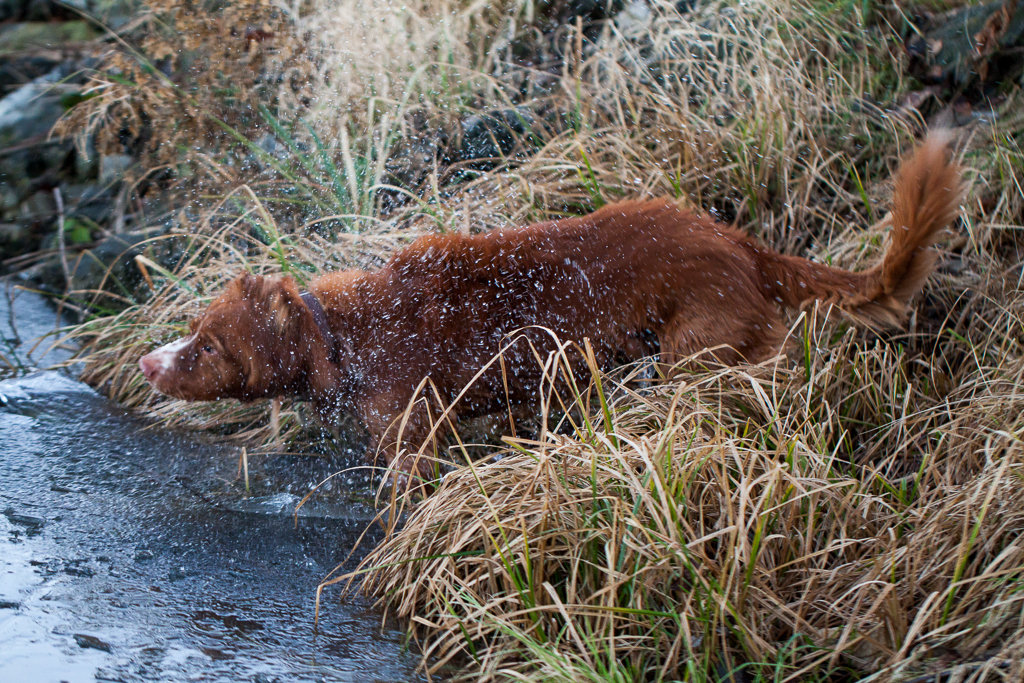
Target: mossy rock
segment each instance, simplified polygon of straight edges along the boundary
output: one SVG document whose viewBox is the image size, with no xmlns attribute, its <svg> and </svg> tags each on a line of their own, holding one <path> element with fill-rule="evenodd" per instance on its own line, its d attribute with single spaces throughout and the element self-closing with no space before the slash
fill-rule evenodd
<svg viewBox="0 0 1024 683">
<path fill-rule="evenodd" d="M 132 15 L 138 11 L 142 4 L 140 0 L 94 0 L 92 7 L 92 13 L 101 19 L 107 19 L 113 16 L 128 16 Z"/>
<path fill-rule="evenodd" d="M 935 52 L 933 62 L 946 73 L 951 73 L 955 82 L 959 85 L 965 85 L 975 77 L 975 61 L 977 54 L 975 47 L 975 36 L 982 31 L 986 23 L 1005 4 L 1000 0 L 989 4 L 964 7 L 948 14 L 939 26 L 926 34 Z M 997 51 L 1010 50 L 1024 46 L 1024 3 L 1020 3 L 1005 29 L 999 37 Z M 1016 62 L 1020 62 L 1020 57 L 1015 55 Z"/>
<path fill-rule="evenodd" d="M 0 27 L 0 56 L 40 48 L 59 49 L 67 44 L 90 41 L 100 36 L 100 31 L 87 21 L 68 21 L 59 23 L 45 22 L 26 22 Z"/>
</svg>

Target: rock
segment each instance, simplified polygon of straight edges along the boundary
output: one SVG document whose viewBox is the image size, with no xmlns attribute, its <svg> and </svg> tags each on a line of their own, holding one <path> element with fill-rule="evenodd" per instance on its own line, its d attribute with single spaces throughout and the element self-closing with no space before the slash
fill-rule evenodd
<svg viewBox="0 0 1024 683">
<path fill-rule="evenodd" d="M 98 180 L 99 176 L 99 154 L 93 149 L 92 140 L 89 140 L 89 152 L 88 156 L 84 156 L 76 151 L 75 158 L 75 179 L 81 181 Z"/>
<path fill-rule="evenodd" d="M 31 559 L 29 562 L 30 566 L 36 567 L 38 572 L 45 576 L 53 576 L 59 573 L 62 567 L 62 563 L 58 559 L 43 560 Z"/>
<path fill-rule="evenodd" d="M 926 28 L 924 35 L 908 42 L 907 49 L 910 54 L 924 60 L 916 70 L 921 73 L 921 79 L 927 82 L 937 82 L 950 78 L 959 86 L 965 86 L 979 76 L 983 80 L 994 80 L 990 76 L 1003 76 L 1008 69 L 1019 72 L 1024 61 L 1016 48 L 1024 47 L 1024 2 L 1017 2 L 1014 14 L 1008 18 L 999 14 L 1013 4 L 1000 0 L 989 4 L 963 7 L 936 18 L 934 28 Z M 990 72 L 989 64 L 1003 53 L 1015 52 L 1015 56 L 1007 54 L 1011 63 Z M 980 38 L 985 45 L 984 54 L 979 54 L 976 43 Z"/>
<path fill-rule="evenodd" d="M 52 0 L 29 0 L 22 16 L 22 21 L 33 22 L 46 22 L 58 20 L 67 20 L 79 18 L 79 16 L 71 5 L 65 6 L 63 3 Z M 78 2 L 82 7 L 79 8 L 84 10 L 84 3 Z"/>
<path fill-rule="evenodd" d="M 95 290 L 107 288 L 124 296 L 132 296 L 145 283 L 133 258 L 141 254 L 166 267 L 173 267 L 182 254 L 178 239 L 150 240 L 163 234 L 164 228 L 158 227 L 109 235 L 90 247 L 90 243 L 104 234 L 100 224 L 111 222 L 115 196 L 107 186 L 83 185 L 65 185 L 62 190 L 65 212 L 64 242 L 72 277 L 71 288 L 78 290 Z M 30 249 L 56 250 L 59 244 L 56 231 L 56 207 L 52 190 L 42 190 L 32 194 L 22 202 L 16 216 L 0 234 L 0 242 L 18 240 L 22 247 L 31 242 Z M 62 294 L 67 287 L 63 266 L 55 255 L 23 272 L 24 276 L 37 281 L 43 290 Z M 49 230 L 39 243 L 40 233 Z"/>
<path fill-rule="evenodd" d="M 85 250 L 74 269 L 72 275 L 74 290 L 98 290 L 105 287 L 124 295 L 132 295 L 144 281 L 134 259 L 136 255 L 144 254 L 153 261 L 171 267 L 180 254 L 175 240 L 160 240 L 153 243 L 148 242 L 151 238 L 160 236 L 164 232 L 162 228 L 149 229 L 109 236 L 90 249 Z M 53 263 L 47 283 L 59 282 L 58 290 L 63 292 L 63 272 L 59 263 Z"/>
<path fill-rule="evenodd" d="M 79 219 L 83 218 L 98 224 L 106 222 L 112 216 L 115 197 L 109 185 L 74 184 L 62 186 L 62 191 L 67 215 L 72 218 Z"/>
<path fill-rule="evenodd" d="M 255 145 L 268 155 L 278 160 L 285 160 L 292 154 L 287 146 L 279 140 L 276 136 L 269 134 L 265 134 L 256 140 Z M 254 156 L 253 159 L 259 162 L 260 158 Z"/>
<path fill-rule="evenodd" d="M 623 10 L 615 17 L 615 22 L 623 36 L 633 39 L 639 39 L 647 32 L 651 23 L 653 16 L 650 8 L 645 0 L 635 0 L 628 3 Z"/>
<path fill-rule="evenodd" d="M 22 191 L 33 183 L 26 175 L 16 176 L 10 175 L 11 165 L 2 163 L 11 160 L 0 158 L 0 256 L 0 273 L 7 267 L 2 262 L 10 258 L 38 250 L 48 225 L 53 221 L 51 216 L 33 216 L 28 206 L 23 202 L 19 201 Z M 10 181 L 18 183 L 18 187 L 11 186 Z M 15 164 L 14 167 L 21 166 L 25 164 Z M 10 267 L 18 269 L 13 263 Z M 37 203 L 42 204 L 42 199 Z"/>
<path fill-rule="evenodd" d="M 8 519 L 10 523 L 25 527 L 38 529 L 45 525 L 46 521 L 45 518 L 17 513 L 11 508 L 6 508 L 3 513 Z"/>
<path fill-rule="evenodd" d="M 406 113 L 405 122 L 410 134 L 399 137 L 386 162 L 386 166 L 389 176 L 387 184 L 408 188 L 419 187 L 434 169 L 449 141 L 449 137 L 444 126 L 431 121 L 422 109 L 413 109 Z M 400 203 L 403 198 L 396 195 L 395 199 Z"/>
<path fill-rule="evenodd" d="M 63 2 L 56 0 L 0 0 L 0 22 L 7 21 L 50 21 L 56 19 L 69 19 L 80 18 L 75 9 L 84 11 L 88 10 L 88 3 L 84 0 L 67 0 Z"/>
<path fill-rule="evenodd" d="M 493 111 L 488 115 L 473 115 L 466 118 L 461 122 L 462 134 L 457 156 L 461 161 L 482 160 L 495 160 L 512 152 L 518 142 L 523 141 L 530 142 L 528 134 L 536 122 L 531 112 L 523 108 Z M 475 164 L 482 168 L 485 164 Z"/>
<path fill-rule="evenodd" d="M 48 73 L 58 66 L 59 61 L 51 56 L 41 55 L 14 55 L 0 58 L 0 97 L 4 96 L 31 81 Z"/>
<path fill-rule="evenodd" d="M 752 676 L 740 666 L 731 669 L 722 663 L 719 663 L 715 665 L 714 676 L 711 680 L 721 683 L 752 683 Z"/>
<path fill-rule="evenodd" d="M 22 217 L 29 220 L 34 219 L 46 219 L 56 214 L 56 205 L 54 197 L 51 192 L 36 192 L 27 198 L 27 199 L 22 205 Z"/>
<path fill-rule="evenodd" d="M 91 13 L 105 24 L 109 28 L 116 30 L 129 21 L 135 14 L 141 5 L 140 0 L 92 0 L 92 6 Z"/>
<path fill-rule="evenodd" d="M 12 601 L 6 600 L 0 600 L 0 609 L 20 609 L 20 603 Z"/>
<path fill-rule="evenodd" d="M 28 252 L 38 247 L 38 238 L 31 226 L 24 223 L 13 222 L 9 223 L 0 223 L 0 261 Z"/>
<path fill-rule="evenodd" d="M 57 68 L 0 99 L 0 147 L 8 147 L 24 143 L 30 139 L 45 136 L 64 112 L 64 107 L 61 101 L 63 95 L 80 90 L 78 86 L 61 83 L 69 74 L 74 65 L 68 65 Z M 0 42 L 4 38 L 0 34 Z"/>
<path fill-rule="evenodd" d="M 0 183 L 0 217 L 5 217 L 11 212 L 17 208 L 19 204 L 19 199 L 18 195 L 10 185 L 5 183 Z M 0 180 L 3 176 L 3 172 L 0 169 Z"/>
<path fill-rule="evenodd" d="M 581 17 L 585 25 L 615 16 L 623 7 L 624 3 L 620 0 L 554 0 L 545 0 L 536 4 L 535 14 L 542 29 L 549 30 L 555 26 L 567 24 L 575 24 L 577 17 Z"/>
<path fill-rule="evenodd" d="M 73 634 L 73 637 L 81 649 L 94 649 L 109 653 L 112 651 L 112 646 L 96 637 L 85 634 Z"/>
<path fill-rule="evenodd" d="M 43 48 L 59 50 L 70 44 L 86 42 L 97 38 L 102 35 L 93 24 L 84 20 L 56 22 L 43 21 L 18 23 L 0 27 L 0 55 L 7 55 L 28 50 L 36 50 Z"/>
<path fill-rule="evenodd" d="M 28 4 L 28 0 L 0 0 L 0 22 L 9 21 L 17 21 L 23 18 Z"/>
<path fill-rule="evenodd" d="M 102 155 L 99 160 L 99 179 L 101 183 L 106 184 L 114 181 L 120 178 L 127 169 L 134 163 L 134 159 L 130 156 L 123 154 L 114 154 L 112 155 Z"/>
<path fill-rule="evenodd" d="M 84 566 L 80 563 L 72 563 L 64 568 L 65 575 L 66 574 L 79 577 L 88 578 L 95 576 L 95 571 L 90 567 Z"/>
<path fill-rule="evenodd" d="M 5 245 L 14 245 L 24 242 L 29 236 L 29 230 L 27 226 L 23 224 L 13 223 L 0 223 L 0 246 Z M 4 253 L 13 253 L 5 249 Z"/>
<path fill-rule="evenodd" d="M 62 193 L 66 223 L 66 245 L 91 243 L 94 231 L 111 221 L 117 190 L 118 174 L 130 163 L 130 159 L 117 155 L 107 158 L 104 166 L 105 178 L 103 187 L 96 184 L 100 171 L 100 156 L 94 152 L 89 159 L 84 158 L 69 139 L 49 139 L 48 135 L 53 125 L 63 114 L 70 99 L 79 93 L 84 76 L 80 73 L 91 64 L 90 59 L 65 62 L 0 99 L 0 224 L 5 225 L 0 234 L 5 258 L 56 246 L 57 208 L 52 189 L 59 187 Z M 56 290 L 65 291 L 62 283 Z"/>
</svg>

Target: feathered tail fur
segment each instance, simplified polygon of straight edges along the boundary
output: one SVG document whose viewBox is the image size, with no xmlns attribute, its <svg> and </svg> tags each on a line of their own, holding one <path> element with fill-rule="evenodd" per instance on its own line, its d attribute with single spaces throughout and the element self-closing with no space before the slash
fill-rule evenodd
<svg viewBox="0 0 1024 683">
<path fill-rule="evenodd" d="M 959 166 L 951 161 L 949 147 L 951 136 L 946 130 L 932 133 L 901 166 L 896 176 L 892 213 L 891 243 L 881 263 L 867 271 L 854 273 L 819 264 L 800 258 L 765 252 L 761 256 L 766 285 L 774 297 L 790 307 L 801 308 L 815 300 L 835 304 L 854 317 L 872 326 L 894 326 L 903 323 L 908 302 L 923 286 L 935 266 L 936 254 L 930 247 L 938 240 L 940 233 L 954 221 L 964 194 L 964 187 Z"/>
</svg>

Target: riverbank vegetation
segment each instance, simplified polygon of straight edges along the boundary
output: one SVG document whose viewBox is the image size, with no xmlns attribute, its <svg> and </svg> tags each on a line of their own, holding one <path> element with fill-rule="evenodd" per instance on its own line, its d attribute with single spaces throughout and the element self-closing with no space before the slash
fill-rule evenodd
<svg viewBox="0 0 1024 683">
<path fill-rule="evenodd" d="M 451 435 L 450 471 L 432 498 L 400 502 L 407 516 L 352 574 L 329 579 L 379 597 L 386 610 L 406 620 L 431 672 L 458 669 L 474 680 L 685 681 L 1010 681 L 1024 678 L 1022 371 L 1021 227 L 1024 222 L 1024 122 L 1016 2 L 943 18 L 958 5 L 777 0 L 624 4 L 340 1 L 279 6 L 241 1 L 203 10 L 184 0 L 154 0 L 142 20 L 114 44 L 63 129 L 100 148 L 134 145 L 155 160 L 134 187 L 157 187 L 177 198 L 151 242 L 173 244 L 172 259 L 138 256 L 139 281 L 119 284 L 119 306 L 81 326 L 87 379 L 120 401 L 156 418 L 270 448 L 279 437 L 295 451 L 335 449 L 299 403 L 285 401 L 276 435 L 265 404 L 185 404 L 154 395 L 135 368 L 139 355 L 186 332 L 187 322 L 240 270 L 290 273 L 301 281 L 343 267 L 376 267 L 396 249 L 429 231 L 479 231 L 589 211 L 620 198 L 667 196 L 740 227 L 780 250 L 860 270 L 882 254 L 891 172 L 930 125 L 954 126 L 971 190 L 934 275 L 903 332 L 862 331 L 824 309 L 793 317 L 788 355 L 758 366 L 652 373 L 648 364 L 576 380 L 573 392 L 549 398 L 550 415 L 532 427 L 505 424 L 502 446 L 470 447 Z M 972 26 L 967 50 L 957 53 L 954 26 Z M 1003 25 L 987 20 L 1005 9 Z"/>
</svg>

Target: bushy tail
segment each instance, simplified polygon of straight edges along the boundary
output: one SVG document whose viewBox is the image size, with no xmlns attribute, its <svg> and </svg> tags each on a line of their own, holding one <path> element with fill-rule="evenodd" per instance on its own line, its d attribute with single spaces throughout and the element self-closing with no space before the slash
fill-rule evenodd
<svg viewBox="0 0 1024 683">
<path fill-rule="evenodd" d="M 964 193 L 964 184 L 960 176 L 960 168 L 950 160 L 949 145 L 951 137 L 946 130 L 931 133 L 923 144 L 901 166 L 896 176 L 892 214 L 891 243 L 882 262 L 870 270 L 854 273 L 811 262 L 801 258 L 762 252 L 761 257 L 766 286 L 777 300 L 792 308 L 801 308 L 816 300 L 835 304 L 854 317 L 872 326 L 892 326 L 901 324 L 905 318 L 907 303 L 923 286 L 934 267 L 936 254 L 930 247 L 937 241 L 939 234 L 954 221 Z"/>
</svg>

